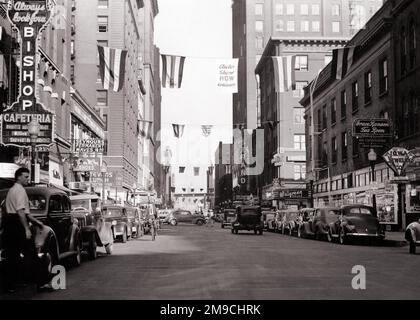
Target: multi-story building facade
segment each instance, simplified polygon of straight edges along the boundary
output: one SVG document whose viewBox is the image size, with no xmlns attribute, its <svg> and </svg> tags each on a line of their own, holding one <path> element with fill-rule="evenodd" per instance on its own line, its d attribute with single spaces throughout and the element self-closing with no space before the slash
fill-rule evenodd
<svg viewBox="0 0 420 320">
<path fill-rule="evenodd" d="M 262 120 L 261 105 L 260 79 L 255 73 L 255 69 L 268 43 L 270 38 L 284 40 L 348 40 L 376 11 L 382 4 L 382 0 L 304 0 L 300 1 L 282 0 L 265 1 L 261 0 L 235 0 L 232 5 L 233 15 L 233 58 L 239 58 L 238 74 L 239 73 L 238 93 L 233 95 L 233 118 L 234 128 L 242 125 L 249 129 L 254 129 L 260 126 Z M 259 193 L 257 189 L 262 182 L 250 175 L 247 179 L 247 188 L 240 188 L 235 182 L 233 188 L 244 189 L 244 193 L 253 194 Z M 318 50 L 320 45 L 315 41 L 308 41 L 301 49 L 311 51 L 311 46 Z M 234 181 L 238 180 L 236 172 L 240 172 L 241 168 L 234 168 Z M 331 59 L 332 55 L 330 51 L 323 59 Z M 309 62 L 304 60 L 300 62 L 304 65 Z"/>
<path fill-rule="evenodd" d="M 306 188 L 306 141 L 305 132 L 304 109 L 299 103 L 299 99 L 303 97 L 303 89 L 325 65 L 329 61 L 332 50 L 345 45 L 345 40 L 339 38 L 335 40 L 292 40 L 276 38 L 271 38 L 257 66 L 256 71 L 260 78 L 261 92 L 261 126 L 260 130 L 264 130 L 264 172 L 259 178 L 262 200 L 275 200 L 277 207 L 307 206 L 308 195 Z M 274 69 L 272 58 L 278 56 L 295 56 L 297 61 L 295 67 L 296 89 L 281 93 L 276 91 Z"/>
<path fill-rule="evenodd" d="M 395 144 L 412 151 L 416 155 L 416 159 L 407 169 L 408 183 L 400 185 L 400 195 L 402 210 L 405 215 L 401 215 L 407 224 L 420 218 L 420 87 L 418 81 L 420 78 L 420 48 L 419 44 L 420 36 L 420 21 L 418 13 L 420 9 L 420 2 L 412 0 L 397 0 L 392 12 L 393 24 L 393 47 L 395 54 L 395 71 L 394 75 L 395 83 L 395 104 L 394 117 L 395 121 L 398 125 L 397 137 Z"/>
<path fill-rule="evenodd" d="M 38 66 L 37 81 L 35 89 L 40 102 L 55 115 L 53 143 L 50 147 L 38 147 L 37 154 L 39 169 L 39 183 L 51 183 L 59 187 L 66 185 L 71 181 L 71 163 L 66 160 L 71 151 L 72 146 L 71 139 L 70 113 L 71 107 L 71 43 L 72 25 L 66 21 L 71 21 L 72 9 L 72 2 L 64 0 L 55 0 L 52 15 L 52 20 L 42 34 L 38 42 L 37 60 Z M 7 78 L 8 88 L 6 106 L 16 100 L 18 84 L 18 71 L 15 65 L 20 63 L 18 58 L 19 48 L 17 44 L 17 32 L 11 32 L 10 24 L 6 20 L 5 9 L 2 5 L 1 24 L 4 29 L 4 35 L 6 42 L 1 41 L 10 56 L 6 56 L 5 60 L 9 62 L 7 70 Z M 7 158 L 4 162 L 13 162 L 27 167 L 31 156 L 28 149 L 11 147 L 4 149 Z"/>
<path fill-rule="evenodd" d="M 336 78 L 337 61 L 334 60 L 323 69 L 318 78 L 305 88 L 305 97 L 300 101 L 305 108 L 307 151 L 307 173 L 311 172 L 315 182 L 313 188 L 314 206 L 339 205 L 354 203 L 372 204 L 375 197 L 380 220 L 396 229 L 402 226 L 402 215 L 398 205 L 398 185 L 391 183 L 395 175 L 382 160 L 382 155 L 395 143 L 392 137 L 379 144 L 366 143 L 356 137 L 353 127 L 354 122 L 361 119 L 388 119 L 396 125 L 395 100 L 394 69 L 392 37 L 391 2 L 387 2 L 369 21 L 364 29 L 360 31 L 348 42 L 347 47 L 354 47 L 353 64 L 344 65 L 346 75 L 341 79 Z M 377 160 L 373 162 L 367 155 L 373 150 L 377 156 Z M 312 84 L 315 89 L 311 100 L 309 88 Z M 310 125 L 314 124 L 313 131 Z M 398 130 L 398 126 L 393 128 Z"/>
<path fill-rule="evenodd" d="M 150 145 L 153 134 L 153 127 L 150 133 L 150 137 L 141 137 L 137 120 L 146 120 L 153 121 L 154 81 L 148 69 L 153 70 L 153 44 L 149 42 L 154 36 L 149 34 L 153 29 L 153 19 L 157 12 L 157 2 L 136 0 L 122 1 L 113 0 L 87 1 L 76 0 L 74 23 L 77 27 L 74 42 L 75 57 L 74 70 L 74 80 L 77 88 L 86 99 L 88 103 L 94 106 L 104 121 L 107 130 L 106 143 L 106 153 L 103 158 L 106 163 L 108 171 L 122 179 L 112 185 L 111 194 L 116 194 L 119 201 L 129 199 L 129 194 L 136 189 L 145 189 L 153 191 L 153 161 L 149 160 L 154 153 Z M 124 86 L 121 91 L 103 90 L 99 74 L 99 58 L 97 45 L 119 49 L 127 50 Z M 154 14 L 150 17 L 151 10 Z"/>
</svg>

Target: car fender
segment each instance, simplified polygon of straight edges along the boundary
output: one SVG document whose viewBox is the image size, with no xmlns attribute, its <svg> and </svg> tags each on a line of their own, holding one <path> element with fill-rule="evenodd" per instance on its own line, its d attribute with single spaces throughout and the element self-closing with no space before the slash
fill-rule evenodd
<svg viewBox="0 0 420 320">
<path fill-rule="evenodd" d="M 71 228 L 71 235 L 69 243 L 68 251 L 75 251 L 76 247 L 76 242 L 79 242 L 80 246 L 81 244 L 81 239 L 82 241 L 81 235 L 81 231 L 79 227 L 77 225 L 73 224 Z"/>
<path fill-rule="evenodd" d="M 35 236 L 35 244 L 37 248 L 38 252 L 44 253 L 48 253 L 49 252 L 49 248 L 52 246 L 52 242 L 54 242 L 54 246 L 52 254 L 53 254 L 52 260 L 55 262 L 59 262 L 59 256 L 60 252 L 59 251 L 58 240 L 55 233 L 51 227 L 44 225 L 42 229 L 38 231 L 37 232 Z"/>
</svg>

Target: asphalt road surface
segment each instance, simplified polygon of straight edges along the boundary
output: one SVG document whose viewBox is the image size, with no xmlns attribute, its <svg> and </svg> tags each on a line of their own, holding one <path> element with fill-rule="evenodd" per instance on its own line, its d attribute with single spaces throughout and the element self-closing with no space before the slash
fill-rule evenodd
<svg viewBox="0 0 420 320">
<path fill-rule="evenodd" d="M 150 235 L 124 243 L 115 243 L 113 256 L 101 255 L 96 261 L 86 261 L 78 268 L 67 270 L 66 289 L 36 294 L 28 289 L 15 294 L 14 298 L 49 299 L 215 299 L 420 299 L 419 273 L 420 269 L 420 254 L 409 256 L 407 247 L 386 247 L 362 245 L 341 245 L 327 242 L 304 239 L 265 232 L 262 237 L 246 231 L 234 236 L 229 229 L 221 229 L 218 223 L 214 227 L 189 225 L 164 226 L 153 243 Z M 366 290 L 356 290 L 352 288 L 352 268 L 356 265 L 362 265 L 366 271 Z"/>
</svg>

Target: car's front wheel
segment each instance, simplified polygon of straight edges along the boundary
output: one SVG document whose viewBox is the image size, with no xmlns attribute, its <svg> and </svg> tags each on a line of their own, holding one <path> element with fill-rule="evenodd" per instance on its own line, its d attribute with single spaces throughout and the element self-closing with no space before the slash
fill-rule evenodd
<svg viewBox="0 0 420 320">
<path fill-rule="evenodd" d="M 330 229 L 329 229 L 326 235 L 327 241 L 331 243 L 333 239 L 332 237 L 332 233 Z"/>
<path fill-rule="evenodd" d="M 97 249 L 96 238 L 94 233 L 92 233 L 90 237 L 89 242 L 88 253 L 89 259 L 94 260 L 97 258 Z"/>
<path fill-rule="evenodd" d="M 200 226 L 204 224 L 203 221 L 204 220 L 199 220 L 195 223 Z"/>
<path fill-rule="evenodd" d="M 122 243 L 126 243 L 127 241 L 127 232 L 125 229 L 124 232 L 122 236 Z"/>
</svg>

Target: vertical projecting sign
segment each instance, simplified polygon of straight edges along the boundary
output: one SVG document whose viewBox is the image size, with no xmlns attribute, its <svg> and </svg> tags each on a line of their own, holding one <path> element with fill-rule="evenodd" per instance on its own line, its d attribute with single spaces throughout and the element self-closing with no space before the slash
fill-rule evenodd
<svg viewBox="0 0 420 320">
<path fill-rule="evenodd" d="M 21 53 L 20 74 L 20 90 L 18 99 L 2 113 L 1 119 L 0 142 L 5 145 L 11 145 L 21 147 L 29 147 L 31 142 L 28 130 L 28 124 L 34 117 L 40 125 L 40 132 L 37 139 L 36 144 L 48 146 L 53 142 L 53 119 L 54 115 L 43 106 L 38 100 L 36 93 L 37 63 L 36 59 L 38 47 L 38 39 L 42 32 L 49 23 L 52 14 L 53 4 L 51 0 L 36 1 L 32 0 L 22 1 L 9 0 L 7 11 L 8 17 L 14 29 L 18 30 Z"/>
</svg>

